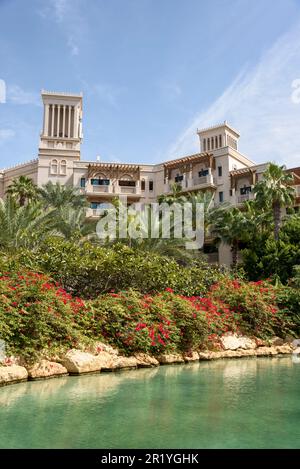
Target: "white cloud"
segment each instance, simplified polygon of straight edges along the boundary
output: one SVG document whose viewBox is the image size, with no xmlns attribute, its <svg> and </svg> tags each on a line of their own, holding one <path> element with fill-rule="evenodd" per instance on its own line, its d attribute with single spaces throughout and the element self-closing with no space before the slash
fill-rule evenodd
<svg viewBox="0 0 300 469">
<path fill-rule="evenodd" d="M 52 5 L 53 5 L 55 17 L 58 22 L 62 22 L 64 19 L 68 6 L 68 0 L 51 0 Z"/>
<path fill-rule="evenodd" d="M 292 166 L 300 165 L 300 104 L 295 103 L 291 98 L 294 91 L 292 85 L 296 79 L 300 78 L 300 21 L 295 27 L 281 37 L 261 58 L 257 65 L 251 70 L 243 70 L 233 82 L 215 102 L 207 109 L 196 114 L 192 120 L 178 137 L 169 150 L 169 157 L 171 158 L 199 150 L 199 145 L 195 129 L 209 126 L 227 120 L 241 132 L 240 150 L 245 153 L 253 160 L 259 162 L 272 160 Z"/>
<path fill-rule="evenodd" d="M 30 104 L 32 105 L 41 106 L 41 104 L 39 94 L 36 93 L 23 90 L 19 85 L 8 85 L 7 88 L 7 101 L 13 103 L 13 104 L 24 105 Z"/>
<path fill-rule="evenodd" d="M 11 129 L 0 129 L 0 144 L 1 144 L 10 139 L 14 137 L 15 135 L 15 131 Z"/>
<path fill-rule="evenodd" d="M 83 32 L 87 32 L 84 23 L 82 11 L 84 7 L 82 0 L 49 0 L 47 4 L 43 4 L 38 13 L 45 20 L 52 18 L 61 30 L 66 39 L 66 44 L 72 56 L 78 56 L 80 51 L 80 46 L 79 46 Z"/>
</svg>

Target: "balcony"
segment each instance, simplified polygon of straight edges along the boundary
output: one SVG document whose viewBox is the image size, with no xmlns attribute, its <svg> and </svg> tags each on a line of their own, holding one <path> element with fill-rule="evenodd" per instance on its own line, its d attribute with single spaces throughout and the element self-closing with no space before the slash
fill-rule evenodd
<svg viewBox="0 0 300 469">
<path fill-rule="evenodd" d="M 141 194 L 141 190 L 139 186 L 121 186 L 118 185 L 114 186 L 114 194 L 117 195 L 136 196 L 140 196 Z"/>
<path fill-rule="evenodd" d="M 87 184 L 85 190 L 87 194 L 112 194 L 113 192 L 113 187 L 111 184 L 107 185 L 97 185 Z"/>
<path fill-rule="evenodd" d="M 88 208 L 86 213 L 86 217 L 91 218 L 97 218 L 99 217 L 101 212 L 100 209 L 96 209 Z"/>
<path fill-rule="evenodd" d="M 193 178 L 188 177 L 183 179 L 179 184 L 180 184 L 182 188 L 182 192 L 188 192 L 192 190 L 203 189 L 209 187 L 215 187 L 215 182 L 214 182 L 212 174 L 207 174 L 209 175 L 195 177 Z M 172 192 L 171 188 L 172 186 L 175 182 L 175 180 L 169 180 L 169 182 L 164 184 L 164 192 L 166 193 L 170 193 Z"/>
</svg>

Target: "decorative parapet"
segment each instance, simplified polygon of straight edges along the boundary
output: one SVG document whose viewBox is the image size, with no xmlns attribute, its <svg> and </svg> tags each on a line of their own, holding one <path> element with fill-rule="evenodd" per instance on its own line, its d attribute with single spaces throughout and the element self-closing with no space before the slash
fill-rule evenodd
<svg viewBox="0 0 300 469">
<path fill-rule="evenodd" d="M 5 168 L 0 171 L 0 176 L 5 174 L 6 171 L 9 171 L 23 167 L 31 164 L 38 163 L 38 158 L 36 158 L 23 163 L 21 163 L 14 165 Z"/>
<path fill-rule="evenodd" d="M 81 98 L 83 97 L 83 93 L 81 91 L 78 95 L 77 93 L 63 92 L 49 91 L 42 89 L 41 92 L 42 95 L 60 96 L 64 96 L 75 97 Z"/>
</svg>

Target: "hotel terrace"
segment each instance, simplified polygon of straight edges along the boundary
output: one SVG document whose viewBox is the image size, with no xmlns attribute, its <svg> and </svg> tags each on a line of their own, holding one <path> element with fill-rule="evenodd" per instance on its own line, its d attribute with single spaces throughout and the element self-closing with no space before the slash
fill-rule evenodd
<svg viewBox="0 0 300 469">
<path fill-rule="evenodd" d="M 89 201 L 88 217 L 98 217 L 99 209 L 104 207 L 112 198 L 122 194 L 127 196 L 128 203 L 138 202 L 145 203 L 154 202 L 160 194 L 170 194 L 172 183 L 176 182 L 181 185 L 183 193 L 203 191 L 210 191 L 214 197 L 214 204 L 228 202 L 235 206 L 240 206 L 244 201 L 253 199 L 253 186 L 262 176 L 267 164 L 257 164 L 238 151 L 239 133 L 226 122 L 218 125 L 197 131 L 200 146 L 199 153 L 182 157 L 159 164 L 123 164 L 81 160 L 82 122 L 82 94 L 73 94 L 42 91 L 42 97 L 44 108 L 43 129 L 40 135 L 38 157 L 29 162 L 17 165 L 0 171 L 0 198 L 4 197 L 7 189 L 13 179 L 23 175 L 30 177 L 39 187 L 50 181 L 68 184 L 81 189 Z M 217 250 L 207 239 L 204 249 L 210 261 L 228 265 L 231 261 L 230 248 L 222 243 Z M 300 206 L 300 167 L 287 170 L 294 174 L 294 183 L 297 191 L 296 208 Z"/>
</svg>

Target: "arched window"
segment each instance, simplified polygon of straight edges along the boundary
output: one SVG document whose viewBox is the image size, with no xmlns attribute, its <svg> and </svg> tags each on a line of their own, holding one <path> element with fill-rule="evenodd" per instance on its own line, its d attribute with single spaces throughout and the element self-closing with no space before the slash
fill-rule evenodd
<svg viewBox="0 0 300 469">
<path fill-rule="evenodd" d="M 67 164 L 66 160 L 61 160 L 60 165 L 60 174 L 62 175 L 66 175 L 67 171 Z"/>
<path fill-rule="evenodd" d="M 54 175 L 58 174 L 58 163 L 57 159 L 53 159 L 50 164 L 50 173 Z"/>
<path fill-rule="evenodd" d="M 144 191 L 145 191 L 145 179 L 142 179 L 141 182 L 141 190 Z"/>
</svg>

